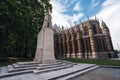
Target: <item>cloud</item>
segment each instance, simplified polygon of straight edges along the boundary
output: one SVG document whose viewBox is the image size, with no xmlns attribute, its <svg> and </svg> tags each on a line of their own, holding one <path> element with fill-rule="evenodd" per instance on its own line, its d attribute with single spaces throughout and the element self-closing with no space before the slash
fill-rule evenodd
<svg viewBox="0 0 120 80">
<path fill-rule="evenodd" d="M 98 6 L 100 4 L 101 0 L 91 0 L 91 3 L 90 10 L 94 10 L 94 8 Z"/>
<path fill-rule="evenodd" d="M 120 35 L 120 21 L 119 23 L 120 19 L 120 0 L 119 1 L 117 0 L 106 0 L 102 5 L 102 9 L 101 10 L 97 15 L 97 16 L 100 20 L 102 18 L 106 23 L 110 30 L 110 31 L 112 38 L 113 44 L 115 49 L 118 49 L 117 43 L 118 44 L 120 45 L 120 37 L 119 39 Z"/>
<path fill-rule="evenodd" d="M 66 8 L 62 5 L 61 4 L 59 0 L 58 1 L 54 0 L 51 0 L 51 2 L 53 9 L 52 7 L 53 11 L 59 12 L 57 13 L 61 13 L 66 12 Z"/>
<path fill-rule="evenodd" d="M 66 12 L 66 8 L 62 5 L 61 5 L 59 1 L 53 0 L 51 0 L 52 8 L 53 6 L 52 13 L 52 20 L 53 24 L 61 25 L 64 24 L 62 25 L 69 25 L 69 24 L 65 18 L 64 17 L 63 13 Z M 62 24 L 61 24 L 61 23 L 62 23 Z"/>
<path fill-rule="evenodd" d="M 102 4 L 105 8 L 106 7 L 108 6 L 108 7 L 112 5 L 119 4 L 120 1 L 118 0 L 107 0 Z"/>
<path fill-rule="evenodd" d="M 71 16 L 67 15 L 63 16 L 66 18 L 70 25 L 74 25 L 75 22 L 79 21 L 79 19 L 85 14 L 81 13 L 78 13 L 80 14 L 74 14 Z"/>
<path fill-rule="evenodd" d="M 80 6 L 80 2 L 77 2 L 74 7 L 73 10 L 76 11 L 80 11 L 81 10 Z"/>
<path fill-rule="evenodd" d="M 76 20 L 77 21 L 85 14 L 82 13 L 70 15 L 64 13 L 67 12 L 67 6 L 65 4 L 67 4 L 68 2 L 67 0 L 66 3 L 64 4 L 60 2 L 60 0 L 51 0 L 52 8 L 53 6 L 52 13 L 52 21 L 53 25 L 56 24 L 62 26 L 62 25 L 70 27 L 70 23 L 72 26 Z M 71 1 L 72 1 L 73 0 L 71 0 Z"/>
<path fill-rule="evenodd" d="M 69 3 L 65 6 L 68 7 L 69 7 L 79 1 L 77 0 L 69 0 Z"/>
</svg>

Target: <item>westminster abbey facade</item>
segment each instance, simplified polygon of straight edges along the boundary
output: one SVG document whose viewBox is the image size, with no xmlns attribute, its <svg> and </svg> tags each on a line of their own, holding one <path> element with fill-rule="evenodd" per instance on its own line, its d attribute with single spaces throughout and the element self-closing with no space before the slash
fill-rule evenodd
<svg viewBox="0 0 120 80">
<path fill-rule="evenodd" d="M 60 28 L 56 25 L 54 25 L 54 41 L 55 57 L 58 58 L 81 58 L 79 59 L 84 58 L 107 58 L 112 57 L 112 56 L 114 53 L 113 44 L 112 46 L 111 36 L 109 30 L 109 29 L 103 21 L 102 20 L 101 27 L 99 21 L 95 19 L 91 19 L 89 20 L 88 20 L 72 27 L 67 29 L 62 28 L 62 29 Z"/>
</svg>

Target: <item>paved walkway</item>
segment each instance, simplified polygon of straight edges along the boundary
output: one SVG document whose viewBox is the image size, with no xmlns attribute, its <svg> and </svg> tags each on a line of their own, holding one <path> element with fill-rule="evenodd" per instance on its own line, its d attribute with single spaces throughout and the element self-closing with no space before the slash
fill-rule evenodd
<svg viewBox="0 0 120 80">
<path fill-rule="evenodd" d="M 93 71 L 86 73 L 82 75 L 79 75 L 81 76 L 73 80 L 120 80 L 120 69 L 106 68 L 99 68 L 97 69 L 96 69 Z"/>
</svg>

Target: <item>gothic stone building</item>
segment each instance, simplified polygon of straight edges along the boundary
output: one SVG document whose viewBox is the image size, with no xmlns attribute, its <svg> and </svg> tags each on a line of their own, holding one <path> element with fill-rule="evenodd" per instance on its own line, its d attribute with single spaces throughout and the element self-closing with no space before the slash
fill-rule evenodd
<svg viewBox="0 0 120 80">
<path fill-rule="evenodd" d="M 110 33 L 108 28 L 104 22 L 102 20 L 102 23 L 100 27 L 99 21 L 95 19 L 90 19 L 92 20 L 88 20 L 72 27 L 68 29 L 60 29 L 56 24 L 54 27 L 54 42 L 55 54 L 56 58 L 107 58 L 111 57 L 114 53 L 114 51 L 111 39 Z"/>
</svg>

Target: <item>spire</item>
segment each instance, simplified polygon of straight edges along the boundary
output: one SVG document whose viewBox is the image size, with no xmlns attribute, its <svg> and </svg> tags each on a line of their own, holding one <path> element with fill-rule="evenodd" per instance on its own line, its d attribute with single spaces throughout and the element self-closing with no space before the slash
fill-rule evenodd
<svg viewBox="0 0 120 80">
<path fill-rule="evenodd" d="M 107 27 L 104 21 L 102 19 L 102 25 L 101 23 L 102 27 L 106 27 L 107 29 Z"/>
<path fill-rule="evenodd" d="M 110 35 L 109 30 L 109 29 L 106 25 L 104 21 L 102 19 L 102 24 L 101 25 L 103 30 L 103 34 L 108 35 Z"/>
<path fill-rule="evenodd" d="M 96 14 L 95 16 L 95 20 L 97 20 Z"/>
<path fill-rule="evenodd" d="M 80 19 L 80 24 L 83 25 L 83 24 Z"/>
<path fill-rule="evenodd" d="M 95 16 L 95 20 L 99 22 L 99 18 L 97 18 L 96 14 Z"/>
<path fill-rule="evenodd" d="M 87 18 L 89 21 L 89 16 L 87 14 Z"/>
</svg>

